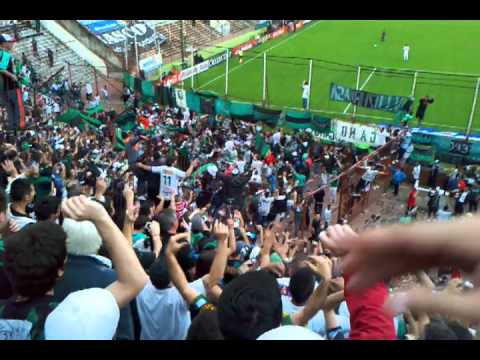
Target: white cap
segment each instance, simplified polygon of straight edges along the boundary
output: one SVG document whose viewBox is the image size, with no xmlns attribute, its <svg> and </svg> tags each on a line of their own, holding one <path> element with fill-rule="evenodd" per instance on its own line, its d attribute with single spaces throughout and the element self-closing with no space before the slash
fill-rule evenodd
<svg viewBox="0 0 480 360">
<path fill-rule="evenodd" d="M 77 291 L 70 294 L 50 313 L 46 320 L 44 329 L 46 340 L 112 340 L 116 331 L 120 316 L 120 311 L 117 303 L 111 292 L 107 290 L 99 288 L 91 288 L 89 289 Z"/>
<path fill-rule="evenodd" d="M 258 340 L 324 340 L 324 338 L 318 334 L 306 328 L 299 326 L 289 325 L 281 326 L 277 328 L 268 331 L 256 339 Z"/>
</svg>

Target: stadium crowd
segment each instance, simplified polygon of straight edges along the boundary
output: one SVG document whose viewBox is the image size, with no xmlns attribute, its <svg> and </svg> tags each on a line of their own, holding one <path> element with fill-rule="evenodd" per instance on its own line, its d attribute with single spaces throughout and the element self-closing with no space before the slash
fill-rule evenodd
<svg viewBox="0 0 480 360">
<path fill-rule="evenodd" d="M 126 340 L 243 339 L 473 339 L 479 315 L 473 281 L 463 275 L 477 269 L 480 249 L 475 235 L 479 220 L 474 217 L 435 224 L 417 224 L 404 228 L 372 228 L 358 234 L 342 219 L 336 219 L 338 175 L 364 158 L 349 144 L 325 145 L 311 132 L 290 133 L 280 129 L 269 130 L 235 119 L 190 113 L 188 109 L 142 103 L 129 89 L 123 98 L 137 112 L 137 125 L 124 136 L 126 151 L 118 151 L 110 113 L 99 114 L 106 124 L 98 130 L 55 122 L 57 111 L 52 114 L 36 101 L 23 130 L 13 133 L 3 125 L 0 136 L 0 339 L 122 339 Z M 411 151 L 411 134 L 407 130 L 387 130 L 386 141 L 397 141 L 399 150 L 390 172 L 374 157 L 361 162 L 365 172 L 356 188 L 359 197 L 371 190 L 378 175 L 391 176 L 395 192 L 406 177 L 402 169 Z M 420 287 L 406 293 L 389 294 L 391 278 L 406 273 L 416 273 Z M 67 104 L 72 91 L 63 83 L 50 92 L 58 103 Z M 457 170 L 447 192 L 461 187 Z M 5 110 L 0 116 L 2 124 L 9 124 Z M 12 69 L 8 62 L 0 76 Z M 438 267 L 438 275 L 426 270 Z M 91 91 L 86 101 L 95 100 Z M 256 147 L 261 140 L 268 146 Z"/>
</svg>

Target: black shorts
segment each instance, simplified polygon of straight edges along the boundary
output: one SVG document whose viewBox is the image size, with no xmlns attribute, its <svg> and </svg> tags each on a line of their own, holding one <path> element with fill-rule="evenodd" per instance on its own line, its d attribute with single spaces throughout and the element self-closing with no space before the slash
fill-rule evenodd
<svg viewBox="0 0 480 360">
<path fill-rule="evenodd" d="M 316 214 L 321 214 L 323 209 L 323 202 L 315 202 L 315 206 L 314 210 Z"/>
</svg>

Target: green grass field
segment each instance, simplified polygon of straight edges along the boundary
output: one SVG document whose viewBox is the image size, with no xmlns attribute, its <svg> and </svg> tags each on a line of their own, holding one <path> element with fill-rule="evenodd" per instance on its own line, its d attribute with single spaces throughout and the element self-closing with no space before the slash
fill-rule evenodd
<svg viewBox="0 0 480 360">
<path fill-rule="evenodd" d="M 355 88 L 357 73 L 356 68 L 342 64 L 368 66 L 361 73 L 359 84 L 362 90 L 389 95 L 409 96 L 412 90 L 413 72 L 384 72 L 383 68 L 480 75 L 480 21 L 382 21 L 349 21 L 317 20 L 295 33 L 283 36 L 244 53 L 244 64 L 239 64 L 237 57 L 231 59 L 229 66 L 229 98 L 261 104 L 263 77 L 263 53 L 267 50 L 267 105 L 273 107 L 301 108 L 301 83 L 308 78 L 309 58 L 324 60 L 338 64 L 314 61 L 311 91 L 311 110 L 332 116 L 347 117 L 354 109 L 346 103 L 329 101 L 329 89 L 332 82 Z M 424 121 L 424 126 L 453 131 L 465 131 L 471 110 L 477 78 L 473 76 L 418 73 L 415 93 L 415 111 L 420 97 L 426 95 L 433 96 L 436 102 L 428 108 Z M 213 91 L 223 96 L 225 92 L 225 63 L 195 77 L 194 89 Z M 367 122 L 390 122 L 394 114 L 357 107 L 358 119 Z M 480 112 L 478 103 L 474 116 L 472 130 L 480 133 Z M 405 43 L 411 46 L 409 63 L 404 63 L 402 48 Z M 385 43 L 379 42 L 383 29 L 387 34 Z M 184 86 L 190 87 L 192 81 L 188 80 Z"/>
</svg>

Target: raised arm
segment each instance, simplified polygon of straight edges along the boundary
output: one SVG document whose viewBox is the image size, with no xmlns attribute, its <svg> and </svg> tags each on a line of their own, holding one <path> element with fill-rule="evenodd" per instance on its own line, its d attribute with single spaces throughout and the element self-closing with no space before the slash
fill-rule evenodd
<svg viewBox="0 0 480 360">
<path fill-rule="evenodd" d="M 199 162 L 198 160 L 193 160 L 190 165 L 186 172 L 186 177 L 189 177 L 193 172 L 197 166 L 198 166 Z"/>
<path fill-rule="evenodd" d="M 136 166 L 141 169 L 146 171 L 153 172 L 153 166 L 143 165 L 145 164 L 140 163 L 136 163 Z"/>
<path fill-rule="evenodd" d="M 176 207 L 175 194 L 172 193 L 170 201 L 170 205 L 169 207 L 174 210 L 176 211 Z"/>
<path fill-rule="evenodd" d="M 161 200 L 160 201 L 156 208 L 155 209 L 155 215 L 157 215 L 164 209 L 164 205 L 165 201 L 162 197 L 161 198 L 159 194 L 157 197 L 157 198 Z"/>
<path fill-rule="evenodd" d="M 424 270 L 418 270 L 416 274 L 417 278 L 423 287 L 424 286 L 425 288 L 432 289 L 432 291 L 435 287 L 435 285 L 431 279 Z"/>
<path fill-rule="evenodd" d="M 160 235 L 160 226 L 158 222 L 156 221 L 152 221 L 150 227 L 150 235 L 152 239 L 153 247 L 153 251 L 155 255 L 155 257 L 158 257 L 161 251 L 162 247 L 162 243 Z"/>
<path fill-rule="evenodd" d="M 217 238 L 218 245 L 216 251 L 215 257 L 211 266 L 209 274 L 204 279 L 204 281 L 210 301 L 217 302 L 221 294 L 222 290 L 218 284 L 223 279 L 227 263 L 228 258 L 234 249 L 230 248 L 228 244 L 227 238 L 229 234 L 229 230 L 227 226 L 221 223 L 217 223 L 214 227 L 214 232 Z"/>
<path fill-rule="evenodd" d="M 260 254 L 260 267 L 262 268 L 267 267 L 270 263 L 270 255 L 271 249 L 273 245 L 274 239 L 274 233 L 270 229 L 266 229 L 264 233 L 264 237 L 262 247 Z"/>
<path fill-rule="evenodd" d="M 167 247 L 165 254 L 166 258 L 166 261 L 170 277 L 172 282 L 188 305 L 191 305 L 198 296 L 197 291 L 190 287 L 187 279 L 184 273 L 177 260 L 176 255 L 180 249 L 188 244 L 188 240 L 184 241 L 190 236 L 187 232 L 182 234 L 178 234 L 170 238 Z"/>
<path fill-rule="evenodd" d="M 112 259 L 113 264 L 118 276 L 118 280 L 109 285 L 106 289 L 110 291 L 116 300 L 119 307 L 122 308 L 135 298 L 148 281 L 148 277 L 141 265 L 134 251 L 127 241 L 122 233 L 110 217 L 102 205 L 83 196 L 78 196 L 66 200 L 62 205 L 62 210 L 65 216 L 73 219 L 77 221 L 89 220 L 94 223 L 102 238 L 105 246 Z"/>
<path fill-rule="evenodd" d="M 123 227 L 123 233 L 128 242 L 132 246 L 133 244 L 132 239 L 134 227 L 134 224 L 138 216 L 139 212 L 139 208 L 134 208 L 134 193 L 131 187 L 126 183 L 123 191 L 123 195 L 125 199 L 126 203 L 126 214 Z"/>
<path fill-rule="evenodd" d="M 321 256 L 316 257 L 312 255 L 306 265 L 322 280 L 313 293 L 309 298 L 304 308 L 292 316 L 292 321 L 295 325 L 306 326 L 309 320 L 314 317 L 317 313 L 325 304 L 327 297 L 331 279 L 331 262 L 327 257 Z"/>
</svg>

